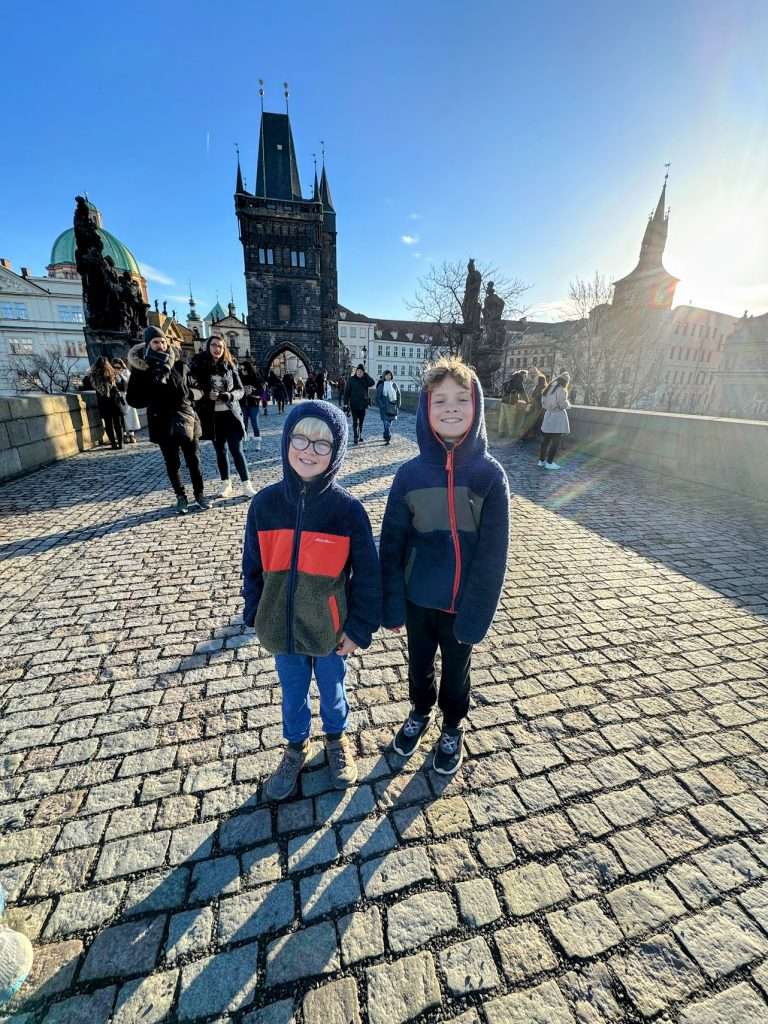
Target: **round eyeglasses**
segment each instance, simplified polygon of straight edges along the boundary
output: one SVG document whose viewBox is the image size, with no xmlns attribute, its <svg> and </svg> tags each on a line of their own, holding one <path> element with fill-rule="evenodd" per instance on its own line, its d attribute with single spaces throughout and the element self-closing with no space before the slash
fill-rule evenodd
<svg viewBox="0 0 768 1024">
<path fill-rule="evenodd" d="M 313 441 L 301 434 L 292 434 L 290 438 L 290 444 L 296 451 L 305 451 L 311 446 L 314 452 L 319 456 L 325 456 L 331 453 L 333 446 L 331 442 L 322 439 Z"/>
</svg>

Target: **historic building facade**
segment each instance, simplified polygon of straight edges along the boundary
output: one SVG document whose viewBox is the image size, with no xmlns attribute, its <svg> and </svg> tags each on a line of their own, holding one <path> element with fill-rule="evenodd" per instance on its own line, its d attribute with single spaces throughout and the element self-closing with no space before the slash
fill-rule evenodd
<svg viewBox="0 0 768 1024">
<path fill-rule="evenodd" d="M 316 174 L 312 198 L 303 197 L 291 127 L 288 114 L 262 113 L 255 192 L 246 192 L 238 160 L 235 207 L 243 247 L 251 357 L 265 370 L 281 352 L 293 352 L 309 369 L 325 367 L 333 376 L 341 366 L 337 327 L 337 287 L 336 214 L 324 165 L 319 184 Z"/>
<path fill-rule="evenodd" d="M 768 314 L 751 317 L 746 311 L 742 318 L 736 320 L 733 331 L 725 338 L 720 365 L 714 379 L 715 407 L 720 414 L 742 418 L 768 420 Z"/>
</svg>

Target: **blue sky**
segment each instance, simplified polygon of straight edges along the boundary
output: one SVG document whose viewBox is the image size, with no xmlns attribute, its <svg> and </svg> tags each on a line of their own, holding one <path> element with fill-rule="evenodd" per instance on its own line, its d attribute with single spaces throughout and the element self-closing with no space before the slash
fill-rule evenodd
<svg viewBox="0 0 768 1024">
<path fill-rule="evenodd" d="M 733 313 L 768 311 L 768 81 L 763 64 L 768 28 L 768 5 L 754 0 L 622 3 L 592 0 L 527 4 L 442 0 L 374 5 L 346 2 L 267 4 L 229 0 L 219 4 L 173 0 L 101 6 L 74 0 L 60 7 L 7 5 L 4 14 L 4 128 L 0 142 L 0 255 L 42 274 L 55 235 L 71 224 L 74 195 L 85 189 L 102 211 L 105 225 L 150 266 L 150 294 L 183 312 L 188 277 L 204 311 L 232 288 L 239 309 L 244 303 L 242 256 L 233 209 L 234 143 L 239 141 L 247 184 L 254 184 L 258 136 L 258 78 L 266 79 L 266 109 L 283 110 L 282 81 L 289 80 L 292 121 L 304 190 L 312 188 L 312 155 L 325 139 L 329 177 L 338 214 L 340 301 L 372 316 L 408 316 L 406 304 L 430 262 L 474 256 L 530 283 L 530 315 L 556 319 L 574 276 L 623 276 L 636 261 L 645 220 L 657 199 L 666 160 L 672 161 L 668 196 L 672 209 L 666 268 L 681 279 L 676 299 Z"/>
</svg>

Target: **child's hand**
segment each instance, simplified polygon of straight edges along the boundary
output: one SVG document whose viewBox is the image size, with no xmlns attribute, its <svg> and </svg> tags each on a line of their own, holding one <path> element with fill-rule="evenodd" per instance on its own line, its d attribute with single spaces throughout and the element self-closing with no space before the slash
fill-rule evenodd
<svg viewBox="0 0 768 1024">
<path fill-rule="evenodd" d="M 341 656 L 345 656 L 354 653 L 354 651 L 358 649 L 358 645 L 353 641 L 344 633 L 342 633 L 340 642 L 336 649 L 336 653 Z"/>
</svg>

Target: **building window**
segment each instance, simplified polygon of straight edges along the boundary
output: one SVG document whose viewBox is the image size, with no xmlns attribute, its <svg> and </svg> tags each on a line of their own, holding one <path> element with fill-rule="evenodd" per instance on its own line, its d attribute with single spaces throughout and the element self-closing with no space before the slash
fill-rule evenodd
<svg viewBox="0 0 768 1024">
<path fill-rule="evenodd" d="M 33 344 L 31 339 L 9 338 L 9 350 L 12 355 L 28 355 L 33 353 Z"/>
<path fill-rule="evenodd" d="M 306 266 L 305 252 L 299 252 L 298 257 L 299 255 L 299 268 L 305 268 Z"/>
<path fill-rule="evenodd" d="M 347 335 L 347 330 L 346 326 L 340 326 L 339 329 L 339 336 L 342 337 L 346 337 Z"/>
<path fill-rule="evenodd" d="M 274 265 L 274 254 L 272 249 L 268 248 L 266 251 L 267 261 L 267 265 Z"/>
<path fill-rule="evenodd" d="M 82 308 L 76 305 L 66 305 L 58 304 L 58 317 L 62 322 L 79 323 L 84 323 L 84 318 Z"/>
<path fill-rule="evenodd" d="M 357 337 L 357 331 L 356 327 L 352 326 L 350 328 L 350 337 Z"/>
<path fill-rule="evenodd" d="M 388 358 L 390 357 L 390 347 L 388 344 L 385 349 L 385 357 Z"/>
<path fill-rule="evenodd" d="M 0 318 L 19 320 L 24 320 L 28 319 L 28 311 L 25 303 L 11 302 L 0 302 Z"/>
<path fill-rule="evenodd" d="M 404 377 L 406 373 L 406 369 L 405 365 L 401 365 L 400 368 L 400 373 L 401 377 Z"/>
<path fill-rule="evenodd" d="M 266 260 L 265 249 L 260 247 L 258 250 L 258 259 L 260 264 L 265 264 Z"/>
<path fill-rule="evenodd" d="M 378 344 L 377 349 L 377 353 L 380 358 L 383 354 L 383 346 Z"/>
<path fill-rule="evenodd" d="M 295 251 L 290 251 L 290 263 L 291 267 L 298 267 L 298 253 Z"/>
</svg>

